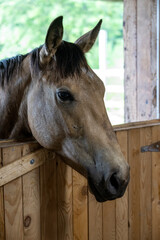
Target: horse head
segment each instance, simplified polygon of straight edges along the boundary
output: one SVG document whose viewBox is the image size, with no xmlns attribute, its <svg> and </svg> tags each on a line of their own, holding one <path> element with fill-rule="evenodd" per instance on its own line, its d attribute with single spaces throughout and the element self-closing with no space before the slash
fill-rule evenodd
<svg viewBox="0 0 160 240">
<path fill-rule="evenodd" d="M 62 41 L 63 33 L 62 16 L 52 22 L 48 30 L 44 44 L 37 51 L 36 57 L 31 56 L 31 70 L 32 82 L 28 93 L 27 102 L 27 111 L 29 126 L 33 135 L 38 142 L 46 148 L 51 149 L 72 161 L 86 172 L 90 187 L 97 200 L 101 202 L 121 197 L 124 193 L 129 180 L 129 167 L 124 158 L 112 127 L 107 115 L 103 99 L 105 90 L 103 82 L 99 78 L 88 65 L 84 53 L 88 52 L 92 47 L 96 39 L 100 29 L 102 20 L 90 31 L 81 37 L 74 43 Z"/>
</svg>

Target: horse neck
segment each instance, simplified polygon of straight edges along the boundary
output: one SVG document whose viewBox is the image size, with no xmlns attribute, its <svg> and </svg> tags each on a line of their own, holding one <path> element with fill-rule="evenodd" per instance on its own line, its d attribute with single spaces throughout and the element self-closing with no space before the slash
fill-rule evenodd
<svg viewBox="0 0 160 240">
<path fill-rule="evenodd" d="M 20 71 L 16 71 L 16 69 L 13 69 L 14 73 L 10 80 L 9 79 L 8 85 L 4 88 L 0 88 L 0 118 L 1 122 L 0 127 L 0 138 L 17 138 L 17 137 L 20 133 L 21 132 L 25 132 L 29 131 L 26 119 L 26 109 L 27 111 L 26 102 L 27 90 L 29 87 L 31 79 L 30 68 L 29 61 L 30 63 L 30 55 L 27 55 L 19 65 Z"/>
</svg>

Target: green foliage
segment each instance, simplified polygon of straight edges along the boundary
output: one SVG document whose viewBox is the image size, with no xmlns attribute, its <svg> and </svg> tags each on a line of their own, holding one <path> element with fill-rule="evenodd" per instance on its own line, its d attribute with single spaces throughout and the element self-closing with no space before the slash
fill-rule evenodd
<svg viewBox="0 0 160 240">
<path fill-rule="evenodd" d="M 4 1 L 0 0 L 0 59 L 13 56 L 21 53 L 25 53 L 44 43 L 46 32 L 51 21 L 58 16 L 63 15 L 64 17 L 64 39 L 73 42 L 83 34 L 93 28 L 100 19 L 103 19 L 102 29 L 106 29 L 108 38 L 107 57 L 107 64 L 110 66 L 122 64 L 123 59 L 122 46 L 122 25 L 123 3 L 119 2 L 92 1 L 82 0 L 46 0 L 8 0 Z M 87 55 L 88 61 L 92 68 L 98 68 L 98 41 L 92 50 Z"/>
</svg>

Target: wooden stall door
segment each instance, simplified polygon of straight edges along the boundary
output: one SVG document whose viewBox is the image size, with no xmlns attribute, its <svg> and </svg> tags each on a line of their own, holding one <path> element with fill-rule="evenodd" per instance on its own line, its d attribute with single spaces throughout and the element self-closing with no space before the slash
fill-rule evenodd
<svg viewBox="0 0 160 240">
<path fill-rule="evenodd" d="M 115 219 L 116 225 L 116 235 L 115 239 L 143 240 L 160 240 L 160 193 L 159 189 L 160 183 L 160 152 L 141 152 L 141 147 L 149 145 L 155 142 L 160 141 L 160 120 L 154 120 L 152 121 L 122 125 L 120 128 L 115 128 L 117 136 L 124 134 L 121 139 L 118 137 L 123 153 L 124 152 L 130 166 L 130 181 L 128 189 L 128 193 L 126 193 L 126 202 L 118 206 L 118 202 L 123 200 L 123 198 L 116 201 L 116 215 Z M 118 221 L 118 219 L 123 216 L 125 216 L 125 225 L 120 225 L 122 221 Z M 125 232 L 123 230 L 126 225 Z"/>
<path fill-rule="evenodd" d="M 155 142 L 160 141 L 160 121 L 156 120 L 147 122 L 133 124 L 128 124 L 115 127 L 115 131 L 123 153 L 130 166 L 130 181 L 129 186 L 123 197 L 114 201 L 108 201 L 104 203 L 98 203 L 90 192 L 88 185 L 87 180 L 70 166 L 66 165 L 61 157 L 43 149 L 35 150 L 41 146 L 34 144 L 25 144 L 5 146 L 0 144 L 1 148 L 0 183 L 0 240 L 67 240 L 160 240 L 160 152 L 141 152 L 141 147 Z"/>
<path fill-rule="evenodd" d="M 79 175 L 77 179 L 78 191 L 78 195 L 73 195 L 74 209 L 76 209 L 76 222 L 78 218 L 80 223 L 75 225 L 74 230 L 76 234 L 73 239 L 106 240 L 160 240 L 160 193 L 159 189 L 160 183 L 160 152 L 141 152 L 141 147 L 160 140 L 160 120 L 155 120 L 153 121 L 143 122 L 139 123 L 125 124 L 119 127 L 115 127 L 116 134 L 123 153 L 130 166 L 130 181 L 128 189 L 123 197 L 114 201 L 109 201 L 102 204 L 97 202 L 93 196 L 89 191 L 85 198 L 80 194 L 83 194 L 83 189 L 86 185 L 86 182 L 83 182 L 83 177 Z M 86 234 L 82 238 L 82 232 Z M 74 223 L 74 217 L 73 219 L 73 225 Z"/>
</svg>

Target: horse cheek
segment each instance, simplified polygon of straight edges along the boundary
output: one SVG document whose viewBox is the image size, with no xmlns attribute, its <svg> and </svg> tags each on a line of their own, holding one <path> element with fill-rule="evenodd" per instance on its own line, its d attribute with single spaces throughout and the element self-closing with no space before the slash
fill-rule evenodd
<svg viewBox="0 0 160 240">
<path fill-rule="evenodd" d="M 29 96 L 28 101 L 28 120 L 29 126 L 34 137 L 43 147 L 57 151 L 60 147 L 60 139 L 62 134 L 59 134 L 59 129 L 57 126 L 54 116 L 54 112 L 52 110 L 52 112 L 45 108 L 45 104 L 42 99 L 34 94 L 33 94 Z"/>
</svg>

